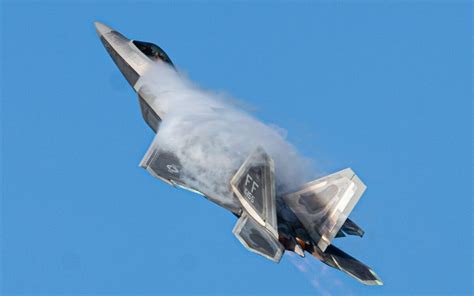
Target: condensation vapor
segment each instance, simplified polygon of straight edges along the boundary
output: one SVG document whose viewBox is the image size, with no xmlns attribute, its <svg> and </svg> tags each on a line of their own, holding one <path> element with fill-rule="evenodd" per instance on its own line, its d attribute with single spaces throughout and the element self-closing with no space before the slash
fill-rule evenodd
<svg viewBox="0 0 474 296">
<path fill-rule="evenodd" d="M 309 256 L 302 258 L 293 253 L 288 252 L 286 257 L 292 265 L 296 267 L 304 276 L 319 295 L 327 296 L 336 295 L 345 295 L 349 296 L 353 294 L 349 288 L 340 280 L 332 275 L 332 273 L 337 271 L 315 260 Z"/>
<path fill-rule="evenodd" d="M 150 96 L 155 97 L 151 105 L 162 113 L 162 122 L 155 139 L 161 149 L 175 153 L 181 162 L 184 175 L 190 185 L 202 191 L 223 199 L 224 204 L 233 198 L 229 191 L 229 181 L 251 152 L 260 146 L 274 159 L 277 189 L 277 194 L 291 190 L 315 176 L 310 160 L 300 155 L 295 147 L 285 139 L 286 133 L 283 129 L 261 122 L 251 115 L 239 109 L 234 101 L 215 92 L 202 89 L 185 77 L 166 64 L 159 61 L 143 75 L 138 83 L 144 86 L 144 91 Z"/>
<path fill-rule="evenodd" d="M 153 97 L 152 107 L 161 112 L 162 121 L 158 132 L 154 140 L 162 150 L 171 152 L 179 158 L 186 183 L 192 187 L 220 198 L 223 203 L 232 203 L 233 196 L 229 188 L 229 181 L 248 156 L 258 147 L 261 147 L 274 159 L 277 189 L 277 194 L 290 191 L 311 180 L 317 175 L 311 160 L 299 154 L 295 146 L 286 140 L 286 131 L 273 125 L 263 123 L 250 114 L 240 109 L 238 101 L 208 90 L 204 90 L 166 64 L 158 62 L 143 75 L 138 82 L 147 96 Z M 310 257 L 301 258 L 289 252 L 287 258 L 308 280 L 320 295 L 342 294 L 351 295 L 339 280 L 333 278 L 328 272 L 329 268 Z"/>
</svg>

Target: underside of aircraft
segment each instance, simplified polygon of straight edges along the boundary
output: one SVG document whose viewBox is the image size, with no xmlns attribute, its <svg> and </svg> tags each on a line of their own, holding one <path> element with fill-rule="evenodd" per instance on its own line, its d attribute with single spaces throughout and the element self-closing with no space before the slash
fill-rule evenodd
<svg viewBox="0 0 474 296">
<path fill-rule="evenodd" d="M 351 212 L 366 189 L 365 185 L 350 168 L 335 173 L 304 184 L 294 192 L 277 192 L 275 177 L 275 169 L 273 160 L 262 147 L 257 147 L 246 159 L 228 182 L 228 193 L 230 202 L 224 203 L 222 198 L 192 185 L 188 180 L 194 176 L 183 177 L 183 172 L 186 171 L 177 155 L 163 149 L 154 141 L 141 161 L 140 166 L 146 170 L 154 177 L 176 187 L 180 187 L 197 193 L 228 210 L 239 218 L 232 232 L 246 248 L 275 262 L 279 262 L 285 251 L 291 251 L 303 257 L 308 253 L 330 266 L 346 273 L 367 285 L 382 285 L 382 281 L 369 267 L 334 246 L 334 239 L 348 235 L 362 237 L 365 233 L 357 224 L 348 218 Z M 95 23 L 99 37 L 107 51 L 126 79 L 138 94 L 138 99 L 143 118 L 149 127 L 157 134 L 160 129 L 160 124 L 166 116 L 165 112 L 152 104 L 153 96 L 138 80 L 153 63 L 160 61 L 175 67 L 168 55 L 156 44 L 128 39 L 115 30 L 101 23 Z"/>
</svg>

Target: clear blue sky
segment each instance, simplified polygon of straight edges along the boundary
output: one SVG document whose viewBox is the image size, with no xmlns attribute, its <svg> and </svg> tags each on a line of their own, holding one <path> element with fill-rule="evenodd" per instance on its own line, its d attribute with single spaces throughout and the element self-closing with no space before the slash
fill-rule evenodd
<svg viewBox="0 0 474 296">
<path fill-rule="evenodd" d="M 187 4 L 80 1 L 83 3 L 2 1 L 2 63 L 1 238 L 1 295 L 155 294 L 325 294 L 472 294 L 472 7 L 469 1 L 402 1 L 350 3 L 346 1 L 303 3 L 264 2 L 254 6 L 248 2 L 225 4 L 205 1 Z M 134 39 L 155 42 L 164 48 L 178 66 L 203 87 L 226 91 L 257 109 L 256 117 L 289 130 L 289 138 L 306 155 L 316 159 L 319 169 L 330 172 L 351 166 L 369 187 L 351 216 L 366 230 L 365 238 L 338 239 L 338 246 L 373 267 L 385 282 L 385 287 L 365 287 L 337 270 L 323 270 L 315 259 L 312 274 L 301 273 L 285 256 L 278 265 L 247 251 L 231 233 L 236 217 L 194 194 L 172 188 L 154 179 L 137 166 L 154 136 L 142 120 L 135 95 L 98 41 L 92 22 L 98 19 Z M 317 278 L 320 288 L 310 283 Z"/>
</svg>

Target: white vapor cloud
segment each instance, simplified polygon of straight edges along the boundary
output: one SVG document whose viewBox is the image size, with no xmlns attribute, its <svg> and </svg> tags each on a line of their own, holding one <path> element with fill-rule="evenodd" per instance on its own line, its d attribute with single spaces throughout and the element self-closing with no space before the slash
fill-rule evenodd
<svg viewBox="0 0 474 296">
<path fill-rule="evenodd" d="M 277 189 L 277 193 L 288 191 L 310 180 L 315 175 L 311 166 L 312 161 L 300 155 L 295 147 L 285 139 L 286 133 L 283 129 L 261 122 L 251 115 L 241 110 L 230 100 L 214 92 L 204 90 L 163 62 L 157 62 L 141 77 L 138 83 L 145 86 L 145 92 L 154 99 L 151 105 L 163 114 L 159 131 L 155 139 L 162 150 L 173 152 L 178 157 L 183 167 L 182 172 L 188 184 L 204 192 L 222 198 L 224 203 L 228 203 L 233 198 L 229 191 L 229 181 L 251 152 L 259 145 L 274 159 Z"/>
<path fill-rule="evenodd" d="M 316 175 L 311 160 L 301 155 L 294 146 L 286 140 L 286 131 L 276 126 L 264 123 L 239 108 L 235 101 L 215 92 L 204 90 L 166 64 L 158 61 L 138 81 L 148 97 L 153 97 L 151 104 L 155 110 L 159 110 L 162 121 L 158 132 L 154 140 L 162 150 L 171 152 L 177 156 L 182 166 L 181 175 L 190 186 L 220 199 L 225 204 L 233 203 L 234 198 L 230 190 L 230 180 L 249 155 L 258 147 L 262 147 L 274 160 L 277 190 L 277 194 L 288 192 L 313 179 Z M 313 258 L 301 258 L 287 252 L 290 261 L 307 279 L 320 295 L 331 295 L 333 291 L 349 294 L 340 281 L 328 275 L 327 267 Z"/>
<path fill-rule="evenodd" d="M 339 279 L 333 276 L 332 273 L 337 271 L 322 263 L 317 261 L 309 255 L 302 258 L 293 253 L 288 252 L 286 257 L 292 265 L 294 265 L 304 276 L 319 295 L 329 296 L 332 295 L 346 295 L 348 296 L 353 294 L 349 288 Z"/>
</svg>

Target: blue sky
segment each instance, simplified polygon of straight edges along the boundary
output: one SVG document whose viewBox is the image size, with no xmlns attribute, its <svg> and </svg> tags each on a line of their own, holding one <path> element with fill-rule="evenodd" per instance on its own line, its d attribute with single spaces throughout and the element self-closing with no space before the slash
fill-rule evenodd
<svg viewBox="0 0 474 296">
<path fill-rule="evenodd" d="M 173 3 L 169 2 L 107 2 L 3 1 L 1 12 L 2 53 L 1 100 L 1 272 L 0 291 L 2 295 L 205 294 L 472 294 L 472 3 L 453 1 L 328 2 L 236 2 L 225 4 L 214 2 Z M 278 265 L 247 251 L 231 233 L 236 217 L 194 194 L 165 186 L 137 166 L 154 136 L 142 120 L 134 92 L 129 87 L 99 42 L 92 23 L 98 19 L 131 38 L 153 42 L 163 47 L 178 66 L 203 87 L 227 92 L 256 109 L 255 115 L 263 121 L 288 129 L 288 137 L 304 155 L 314 158 L 319 169 L 330 172 L 351 166 L 369 187 L 350 217 L 367 230 L 364 238 L 338 239 L 337 245 L 372 267 L 386 283 L 381 287 L 365 287 L 337 270 L 325 270 L 317 260 L 307 259 L 311 272 L 301 273 L 287 256 Z"/>
</svg>

